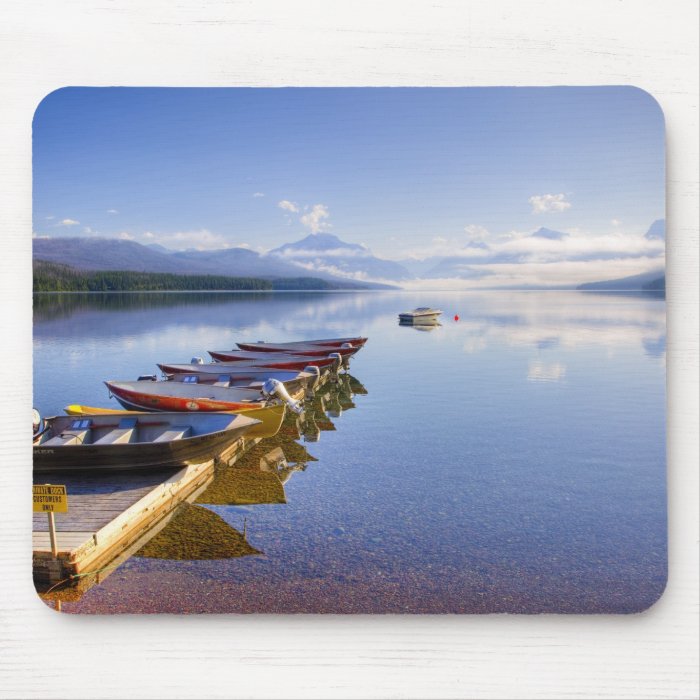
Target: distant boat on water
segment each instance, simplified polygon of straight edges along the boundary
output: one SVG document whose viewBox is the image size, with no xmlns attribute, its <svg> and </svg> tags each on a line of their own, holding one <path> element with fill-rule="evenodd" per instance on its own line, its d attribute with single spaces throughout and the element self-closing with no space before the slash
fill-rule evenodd
<svg viewBox="0 0 700 700">
<path fill-rule="evenodd" d="M 427 325 L 436 324 L 438 321 L 438 317 L 442 314 L 441 310 L 428 307 L 417 307 L 411 311 L 405 312 L 399 314 L 399 321 L 401 324 L 420 325 Z"/>
</svg>

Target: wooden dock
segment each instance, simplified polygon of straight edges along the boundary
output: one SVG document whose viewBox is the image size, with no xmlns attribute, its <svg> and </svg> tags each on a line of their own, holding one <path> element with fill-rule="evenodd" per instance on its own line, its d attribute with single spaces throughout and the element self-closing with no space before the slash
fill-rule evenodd
<svg viewBox="0 0 700 700">
<path fill-rule="evenodd" d="M 136 552 L 170 520 L 181 503 L 193 501 L 212 482 L 215 465 L 234 463 L 238 457 L 265 437 L 242 437 L 214 459 L 184 468 L 137 473 L 119 473 L 96 475 L 70 474 L 49 476 L 53 484 L 66 484 L 68 496 L 68 513 L 55 513 L 58 552 L 56 557 L 52 556 L 47 516 L 42 512 L 33 515 L 33 576 L 38 587 L 46 588 L 60 582 L 78 582 L 78 588 L 85 588 L 104 578 L 121 562 Z M 319 388 L 329 380 L 330 372 L 321 375 Z M 304 391 L 300 390 L 292 396 L 297 400 L 304 399 Z M 45 483 L 36 474 L 34 483 Z"/>
<path fill-rule="evenodd" d="M 213 459 L 200 464 L 190 465 L 185 468 L 138 473 L 117 473 L 109 475 L 94 475 L 72 474 L 51 476 L 52 483 L 66 484 L 68 496 L 68 512 L 55 514 L 58 554 L 52 557 L 47 515 L 36 512 L 33 517 L 33 575 L 37 584 L 53 584 L 99 571 L 128 550 L 134 550 L 134 545 L 146 541 L 149 534 L 154 534 L 181 503 L 194 499 L 212 481 L 215 463 Z M 217 461 L 231 464 L 244 449 L 258 441 L 240 438 L 217 457 Z M 44 483 L 41 478 L 34 483 Z"/>
</svg>

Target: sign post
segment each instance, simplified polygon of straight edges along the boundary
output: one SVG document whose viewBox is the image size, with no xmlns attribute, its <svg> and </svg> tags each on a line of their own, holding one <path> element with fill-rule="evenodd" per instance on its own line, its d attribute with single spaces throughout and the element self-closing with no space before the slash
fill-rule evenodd
<svg viewBox="0 0 700 700">
<path fill-rule="evenodd" d="M 66 485 L 56 485 L 44 484 L 42 485 L 33 485 L 33 512 L 46 512 L 48 516 L 49 532 L 52 556 L 56 558 L 58 553 L 57 538 L 56 534 L 54 512 L 68 512 L 68 506 Z"/>
</svg>

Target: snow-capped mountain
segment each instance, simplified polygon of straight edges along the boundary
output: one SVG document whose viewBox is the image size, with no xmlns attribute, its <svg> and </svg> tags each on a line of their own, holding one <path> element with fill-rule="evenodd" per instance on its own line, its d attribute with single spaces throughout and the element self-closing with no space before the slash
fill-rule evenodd
<svg viewBox="0 0 700 700">
<path fill-rule="evenodd" d="M 367 247 L 358 244 L 346 243 L 334 235 L 326 233 L 315 233 L 295 242 L 283 245 L 268 252 L 265 257 L 297 266 L 310 274 L 323 273 L 355 280 L 383 280 L 398 281 L 412 278 L 410 272 L 401 264 L 376 257 Z"/>
</svg>

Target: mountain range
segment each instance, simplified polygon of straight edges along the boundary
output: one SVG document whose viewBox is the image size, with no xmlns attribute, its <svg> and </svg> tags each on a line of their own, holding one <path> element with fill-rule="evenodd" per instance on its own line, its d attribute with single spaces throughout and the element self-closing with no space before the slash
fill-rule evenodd
<svg viewBox="0 0 700 700">
<path fill-rule="evenodd" d="M 478 279 L 488 274 L 482 266 L 486 263 L 518 263 L 523 261 L 523 254 L 490 248 L 486 243 L 476 240 L 469 242 L 455 255 L 393 261 L 376 257 L 367 246 L 346 242 L 329 233 L 315 233 L 295 242 L 284 244 L 263 254 L 243 247 L 204 251 L 195 250 L 173 251 L 157 244 L 146 246 L 133 241 L 100 237 L 48 238 L 34 237 L 32 258 L 66 265 L 83 270 L 117 270 L 172 273 L 176 274 L 242 276 L 267 279 L 313 277 L 333 282 L 344 288 L 382 288 L 413 279 Z M 656 281 L 657 286 L 664 273 L 660 266 L 650 280 L 634 277 L 589 284 L 627 284 L 638 285 Z M 531 239 L 565 240 L 570 234 L 542 227 L 528 235 Z M 656 220 L 644 236 L 649 240 L 665 238 L 665 220 Z M 587 260 L 585 254 L 581 254 L 576 260 Z M 601 288 L 585 286 L 581 288 Z"/>
<path fill-rule="evenodd" d="M 384 279 L 383 271 L 394 272 L 394 276 L 409 276 L 408 272 L 394 263 L 375 258 L 367 248 L 344 243 L 334 236 L 318 234 L 263 254 L 241 247 L 207 251 L 172 251 L 159 245 L 146 246 L 133 241 L 99 237 L 45 238 L 37 237 L 33 238 L 33 259 L 63 264 L 82 270 L 118 270 L 198 275 L 202 274 L 255 277 L 267 279 L 313 277 L 335 282 L 341 287 L 368 288 L 381 288 L 389 285 L 374 282 L 373 279 Z"/>
</svg>

